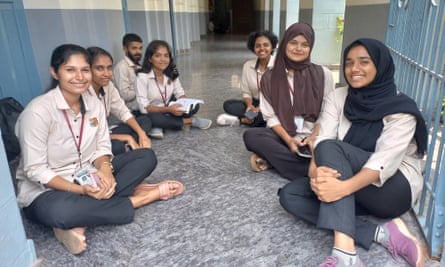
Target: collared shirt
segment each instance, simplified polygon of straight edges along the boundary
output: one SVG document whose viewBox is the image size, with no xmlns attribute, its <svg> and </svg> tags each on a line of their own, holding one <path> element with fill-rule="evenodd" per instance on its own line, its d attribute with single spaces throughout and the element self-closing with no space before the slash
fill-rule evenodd
<svg viewBox="0 0 445 267">
<path fill-rule="evenodd" d="M 397 170 L 400 170 L 407 179 L 411 187 L 412 201 L 412 205 L 416 200 L 422 188 L 421 160 L 417 156 L 417 147 L 413 138 L 416 126 L 416 118 L 410 114 L 400 113 L 388 115 L 383 118 L 383 129 L 381 134 L 376 143 L 375 151 L 370 157 L 363 167 L 380 172 L 379 181 L 374 183 L 375 186 L 380 187 L 389 179 L 394 175 Z M 336 89 L 327 96 L 324 106 L 320 115 L 319 121 L 321 128 L 318 136 L 315 145 L 325 139 L 343 140 L 352 123 L 344 116 L 344 105 L 348 91 L 346 87 Z"/>
<path fill-rule="evenodd" d="M 105 108 L 107 119 L 111 113 L 114 117 L 122 122 L 126 122 L 129 119 L 133 117 L 133 115 L 125 104 L 118 91 L 114 84 L 110 81 L 106 86 L 101 89 L 98 96 L 92 86 L 90 86 L 89 91 L 90 94 L 98 97 L 98 98 Z"/>
<path fill-rule="evenodd" d="M 136 80 L 136 88 L 137 100 L 139 107 L 140 113 L 147 113 L 146 107 L 150 105 L 153 106 L 165 106 L 165 105 L 173 94 L 177 99 L 185 95 L 184 90 L 178 77 L 175 81 L 171 81 L 165 74 L 163 80 L 163 84 L 159 84 L 156 79 L 154 72 L 150 71 L 149 73 L 138 73 Z"/>
<path fill-rule="evenodd" d="M 136 72 L 140 67 L 140 66 L 136 64 L 129 58 L 126 55 L 115 67 L 113 72 L 114 80 L 115 84 L 118 89 L 121 96 L 124 100 L 128 108 L 132 111 L 134 111 L 138 109 L 136 98 L 135 88 Z"/>
<path fill-rule="evenodd" d="M 258 59 L 251 59 L 246 62 L 243 66 L 242 74 L 241 79 L 241 84 L 240 84 L 242 92 L 242 98 L 250 98 L 259 99 L 259 91 L 261 79 L 264 72 L 262 72 L 256 68 L 258 63 Z M 273 66 L 275 58 L 274 56 L 271 56 L 266 69 L 271 69 Z"/>
<path fill-rule="evenodd" d="M 263 117 L 266 121 L 268 127 L 272 128 L 273 126 L 280 125 L 281 123 L 272 106 L 260 92 L 260 109 L 262 113 Z M 325 99 L 329 93 L 333 91 L 335 87 L 333 76 L 331 71 L 327 67 L 322 67 L 324 74 L 324 92 L 322 106 L 323 109 L 323 104 Z M 315 123 L 305 120 L 303 124 L 303 129 L 298 129 L 297 133 L 294 137 L 300 140 L 305 137 L 309 136 L 311 134 L 314 127 L 318 120 Z M 288 78 L 289 84 L 293 89 L 293 78 L 292 74 L 288 71 Z M 293 96 L 291 92 L 289 92 L 291 102 L 293 102 Z"/>
<path fill-rule="evenodd" d="M 86 92 L 82 96 L 85 106 L 83 133 L 81 136 L 82 113 L 74 114 L 65 100 L 58 86 L 57 87 L 31 101 L 19 117 L 16 126 L 16 134 L 19 138 L 21 149 L 21 157 L 16 176 L 18 180 L 18 195 L 17 199 L 20 207 L 29 206 L 36 197 L 43 192 L 50 189 L 43 187 L 56 176 L 60 176 L 68 180 L 73 181 L 75 169 L 79 166 L 79 156 L 73 134 L 77 143 L 81 142 L 80 148 L 82 165 L 92 164 L 95 159 L 105 155 L 112 155 L 110 139 L 104 109 L 98 99 Z M 72 133 L 65 117 L 65 111 L 71 127 Z"/>
</svg>

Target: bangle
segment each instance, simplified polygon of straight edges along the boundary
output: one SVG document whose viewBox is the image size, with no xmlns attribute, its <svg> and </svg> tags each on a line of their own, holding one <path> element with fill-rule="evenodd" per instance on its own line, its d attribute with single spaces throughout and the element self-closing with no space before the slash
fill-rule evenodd
<svg viewBox="0 0 445 267">
<path fill-rule="evenodd" d="M 105 164 L 109 165 L 110 168 L 112 173 L 114 172 L 114 168 L 111 162 L 107 161 L 106 161 L 102 162 L 102 163 L 101 167 L 104 163 Z"/>
</svg>

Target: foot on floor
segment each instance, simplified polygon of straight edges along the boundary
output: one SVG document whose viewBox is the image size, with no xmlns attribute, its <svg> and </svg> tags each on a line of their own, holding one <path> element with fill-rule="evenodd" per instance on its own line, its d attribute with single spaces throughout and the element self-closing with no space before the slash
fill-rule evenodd
<svg viewBox="0 0 445 267">
<path fill-rule="evenodd" d="M 388 249 L 395 259 L 399 256 L 405 259 L 411 266 L 416 267 L 424 267 L 424 257 L 422 249 L 418 241 L 409 231 L 406 225 L 399 217 L 379 226 L 383 228 L 385 234 L 381 243 L 384 246 Z"/>
<path fill-rule="evenodd" d="M 57 239 L 73 254 L 79 254 L 86 250 L 86 238 L 84 234 L 85 228 L 74 228 L 66 230 L 58 228 L 53 228 L 54 233 Z"/>
<path fill-rule="evenodd" d="M 251 169 L 256 172 L 259 172 L 264 171 L 271 168 L 272 167 L 267 161 L 256 154 L 255 153 L 251 155 L 250 160 Z"/>
<path fill-rule="evenodd" d="M 156 189 L 159 190 L 159 198 L 162 200 L 167 200 L 175 197 L 183 193 L 184 189 L 184 187 L 182 183 L 178 181 L 169 180 L 156 184 L 141 184 L 136 187 L 135 190 L 144 190 L 148 191 Z"/>
</svg>

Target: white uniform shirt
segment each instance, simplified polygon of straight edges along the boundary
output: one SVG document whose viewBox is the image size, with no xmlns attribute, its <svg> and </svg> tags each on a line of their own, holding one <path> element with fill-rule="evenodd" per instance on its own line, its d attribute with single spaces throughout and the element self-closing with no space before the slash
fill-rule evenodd
<svg viewBox="0 0 445 267">
<path fill-rule="evenodd" d="M 252 59 L 244 63 L 242 73 L 241 80 L 241 84 L 240 84 L 242 92 L 242 98 L 250 98 L 259 99 L 259 89 L 262 76 L 265 73 L 255 69 L 258 59 Z M 266 69 L 271 69 L 273 66 L 275 58 L 274 56 L 271 56 Z"/>
<path fill-rule="evenodd" d="M 133 115 L 125 104 L 118 91 L 114 84 L 110 81 L 107 86 L 103 86 L 103 94 L 99 91 L 99 97 L 92 86 L 90 86 L 89 91 L 90 94 L 98 97 L 98 98 L 105 108 L 107 119 L 111 113 L 116 119 L 122 122 L 126 122 L 128 120 L 133 117 Z"/>
<path fill-rule="evenodd" d="M 137 100 L 139 107 L 140 113 L 147 113 L 146 107 L 149 105 L 156 106 L 165 106 L 165 105 L 173 94 L 178 100 L 181 96 L 185 95 L 184 90 L 178 77 L 175 81 L 171 81 L 168 77 L 164 75 L 163 84 L 159 84 L 156 80 L 154 72 L 150 71 L 149 73 L 144 73 L 140 72 L 137 76 L 136 81 L 136 88 Z"/>
<path fill-rule="evenodd" d="M 381 134 L 376 143 L 375 151 L 367 161 L 364 167 L 380 172 L 380 180 L 373 185 L 380 187 L 399 169 L 407 179 L 411 187 L 412 199 L 412 205 L 415 202 L 422 187 L 421 161 L 417 156 L 417 147 L 413 138 L 416 126 L 416 118 L 410 114 L 400 113 L 388 115 L 383 118 L 383 129 Z M 315 144 L 316 145 L 323 140 L 330 139 L 334 139 L 343 140 L 352 123 L 344 116 L 344 105 L 348 91 L 347 87 L 341 87 L 336 89 L 328 95 L 325 101 L 324 108 L 320 114 L 319 121 L 321 128 Z"/>
<path fill-rule="evenodd" d="M 115 67 L 113 73 L 115 83 L 119 91 L 121 96 L 124 100 L 128 108 L 132 111 L 138 110 L 138 107 L 136 97 L 135 87 L 136 73 L 135 71 L 141 67 L 129 59 L 126 55 L 125 58 L 118 62 Z"/>
<path fill-rule="evenodd" d="M 266 99 L 263 94 L 260 93 L 260 109 L 262 113 L 264 120 L 266 120 L 268 127 L 272 128 L 273 126 L 280 125 L 281 123 L 274 110 L 272 106 Z M 328 94 L 334 90 L 335 86 L 333 76 L 331 71 L 327 67 L 322 67 L 324 72 L 324 92 L 322 106 L 322 110 L 323 108 L 324 102 Z M 304 121 L 302 130 L 297 129 L 297 134 L 293 137 L 300 140 L 310 135 L 315 125 L 319 120 L 319 118 L 316 122 Z M 293 76 L 288 75 L 289 86 L 293 87 Z M 293 95 L 289 93 L 292 104 L 293 101 Z"/>
<path fill-rule="evenodd" d="M 43 192 L 50 189 L 43 187 L 53 178 L 58 175 L 73 182 L 75 169 L 79 166 L 79 158 L 76 145 L 64 114 L 65 110 L 77 143 L 79 143 L 82 118 L 81 111 L 76 116 L 66 102 L 59 88 L 57 87 L 31 101 L 19 117 L 16 126 L 16 134 L 19 138 L 21 149 L 21 157 L 16 176 L 18 180 L 18 195 L 17 199 L 20 207 L 29 206 L 36 197 Z M 87 92 L 82 95 L 85 106 L 84 124 L 80 150 L 82 165 L 92 164 L 95 159 L 105 155 L 112 155 L 110 139 L 104 109 L 98 99 Z"/>
</svg>

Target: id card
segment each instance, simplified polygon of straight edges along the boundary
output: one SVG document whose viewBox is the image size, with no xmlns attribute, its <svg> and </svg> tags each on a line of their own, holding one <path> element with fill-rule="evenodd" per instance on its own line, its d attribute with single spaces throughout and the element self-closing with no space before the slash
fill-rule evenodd
<svg viewBox="0 0 445 267">
<path fill-rule="evenodd" d="M 296 126 L 297 130 L 297 132 L 301 132 L 303 131 L 304 119 L 302 116 L 295 116 L 294 118 L 294 122 Z"/>
<path fill-rule="evenodd" d="M 85 166 L 83 167 L 79 167 L 75 170 L 74 179 L 75 182 L 82 186 L 85 185 L 89 185 L 94 187 L 98 186 L 97 182 L 98 178 L 96 174 L 94 172 L 94 168 L 93 168 L 89 166 Z"/>
</svg>

